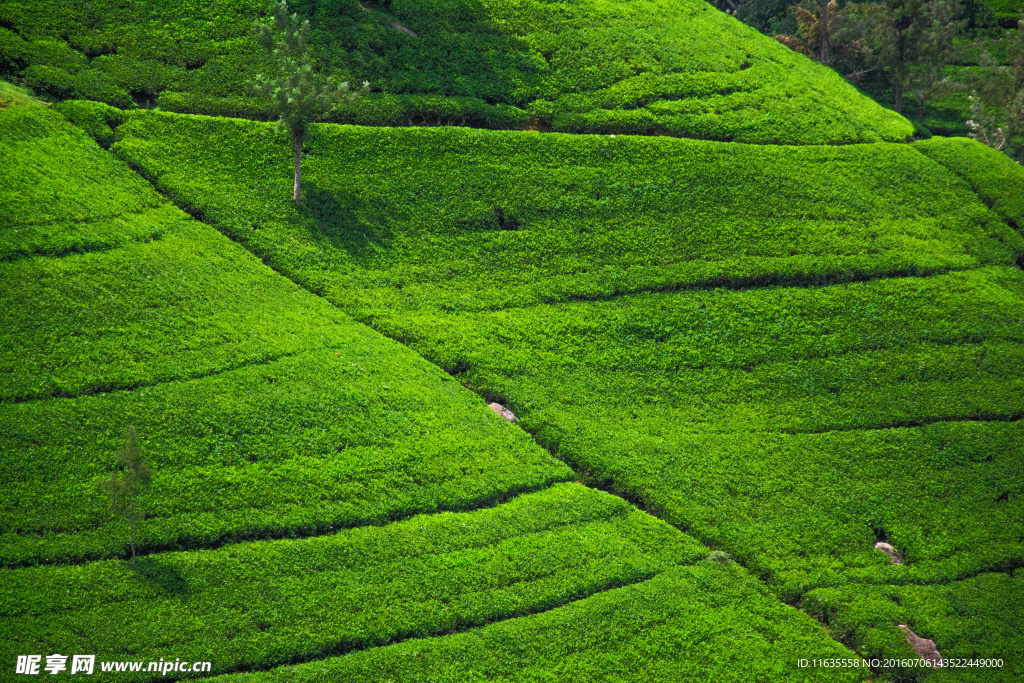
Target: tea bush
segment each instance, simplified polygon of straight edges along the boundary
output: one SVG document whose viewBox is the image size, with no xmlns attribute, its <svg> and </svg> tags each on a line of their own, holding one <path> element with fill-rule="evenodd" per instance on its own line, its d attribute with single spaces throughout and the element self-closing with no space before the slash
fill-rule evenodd
<svg viewBox="0 0 1024 683">
<path fill-rule="evenodd" d="M 369 125 L 465 125 L 493 128 L 541 127 L 565 132 L 659 134 L 759 143 L 818 144 L 907 140 L 914 130 L 907 120 L 874 104 L 832 71 L 806 59 L 699 0 L 677 2 L 580 0 L 570 3 L 439 0 L 428 2 L 387 1 L 364 7 L 355 0 L 309 1 L 290 4 L 312 20 L 311 51 L 328 74 L 354 82 L 368 80 L 379 93 L 331 120 Z M 130 107 L 129 94 L 141 105 L 160 96 L 160 106 L 177 112 L 263 118 L 262 108 L 245 104 L 247 80 L 268 67 L 252 36 L 252 21 L 269 12 L 268 0 L 220 0 L 210 3 L 149 1 L 130 4 L 109 0 L 78 6 L 52 0 L 7 3 L 0 11 L 1 23 L 14 29 L 0 35 L 0 67 L 11 73 L 40 68 L 85 68 L 73 91 L 76 97 Z M 57 88 L 59 79 L 34 76 L 36 82 Z"/>
<path fill-rule="evenodd" d="M 479 400 L 415 354 L 351 321 L 346 315 L 266 268 L 245 250 L 162 200 L 145 182 L 56 113 L 40 106 L 0 109 L 0 139 L 12 142 L 0 176 L 0 198 L 6 210 L 0 227 L 4 256 L 0 271 L 0 445 L 3 478 L 11 490 L 0 506 L 0 564 L 79 561 L 123 554 L 121 530 L 93 485 L 109 471 L 110 455 L 128 423 L 137 426 L 158 474 L 145 505 L 154 516 L 137 532 L 141 551 L 214 545 L 235 538 L 307 535 L 345 526 L 382 522 L 420 512 L 478 506 L 572 477 L 571 471 L 492 413 Z M 110 112 L 94 105 L 68 104 L 70 116 L 96 124 Z"/>
<path fill-rule="evenodd" d="M 220 683 L 280 683 L 298 681 L 345 681 L 431 683 L 460 683 L 464 681 L 595 680 L 652 682 L 786 680 L 841 682 L 867 680 L 871 674 L 866 668 L 799 668 L 798 659 L 811 652 L 815 657 L 854 660 L 858 657 L 824 634 L 811 618 L 774 600 L 738 566 L 703 563 L 672 569 L 646 582 L 610 590 L 544 613 L 527 616 L 444 637 L 424 638 L 308 663 L 255 672 L 233 674 L 212 679 Z"/>
<path fill-rule="evenodd" d="M 1024 168 L 999 152 L 967 138 L 922 140 L 913 145 L 916 149 L 950 169 L 964 179 L 985 202 L 1020 231 L 1024 232 Z"/>
<path fill-rule="evenodd" d="M 182 658 L 216 660 L 214 672 L 265 668 L 410 638 L 430 636 L 550 609 L 616 587 L 641 582 L 707 554 L 707 549 L 667 524 L 641 512 L 616 497 L 571 483 L 517 498 L 499 507 L 470 512 L 421 516 L 382 527 L 371 526 L 308 539 L 235 544 L 218 550 L 156 554 L 142 557 L 136 565 L 112 561 L 75 566 L 38 567 L 4 571 L 0 577 L 0 624 L 9 636 L 1 647 L 4 657 L 38 649 L 133 653 L 136 658 L 158 660 L 169 648 Z M 797 621 L 782 632 L 820 641 L 826 638 Z M 733 579 L 750 591 L 750 578 L 736 575 Z M 132 680 L 156 680 L 161 676 L 150 674 Z"/>
</svg>

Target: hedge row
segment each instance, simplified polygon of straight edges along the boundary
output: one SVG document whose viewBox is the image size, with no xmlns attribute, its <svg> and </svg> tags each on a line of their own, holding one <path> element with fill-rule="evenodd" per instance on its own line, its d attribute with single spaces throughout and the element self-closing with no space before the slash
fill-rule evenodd
<svg viewBox="0 0 1024 683">
<path fill-rule="evenodd" d="M 625 494 L 649 511 L 742 559 L 784 599 L 795 600 L 815 588 L 946 582 L 1020 563 L 1021 505 L 1002 496 L 1019 482 L 1018 454 L 1024 445 L 1020 398 L 1024 385 L 1024 277 L 1013 265 L 1024 252 L 1020 236 L 997 211 L 987 209 L 967 181 L 911 146 L 881 144 L 841 148 L 774 148 L 683 140 L 419 130 L 379 131 L 321 125 L 305 150 L 305 206 L 290 204 L 287 144 L 265 125 L 140 112 L 132 115 L 113 149 L 182 203 L 198 207 L 223 232 L 240 239 L 275 268 L 413 348 L 485 396 L 511 406 L 525 428 L 591 482 Z M 889 540 L 908 561 L 897 567 L 873 543 Z M 721 279 L 692 275 L 707 262 L 721 267 Z M 695 263 L 685 279 L 670 268 Z M 778 283 L 803 287 L 734 288 Z M 730 284 L 733 290 L 693 287 Z"/>
<path fill-rule="evenodd" d="M 0 168 L 0 190 L 3 194 L 4 211 L 0 217 L 0 227 L 6 235 L 13 228 L 57 222 L 65 223 L 95 221 L 107 218 L 123 218 L 166 205 L 147 183 L 127 167 L 100 149 L 84 134 L 55 112 L 41 107 L 4 109 L 0 114 L 0 140 L 6 149 L 5 162 Z"/>
<path fill-rule="evenodd" d="M 572 483 L 518 498 L 503 506 L 470 513 L 429 515 L 381 527 L 366 527 L 310 539 L 239 544 L 217 550 L 151 555 L 134 565 L 123 562 L 101 562 L 78 566 L 28 568 L 0 573 L 0 624 L 7 635 L 2 646 L 4 659 L 39 650 L 96 653 L 101 660 L 126 656 L 154 661 L 171 653 L 183 659 L 214 661 L 214 673 L 266 668 L 409 638 L 429 636 L 549 609 L 610 589 L 647 580 L 677 565 L 691 563 L 707 555 L 709 550 L 669 525 L 639 511 L 618 498 Z M 131 680 L 163 680 L 151 673 Z"/>
<path fill-rule="evenodd" d="M 504 423 L 463 388 L 394 345 L 355 329 L 338 346 L 200 379 L 80 398 L 29 402 L 0 407 L 0 446 L 6 454 L 5 475 L 11 494 L 1 506 L 2 564 L 75 561 L 125 555 L 127 539 L 123 519 L 113 516 L 94 482 L 108 475 L 128 423 L 142 434 L 145 453 L 157 472 L 153 488 L 139 503 L 149 518 L 136 531 L 141 551 L 207 547 L 235 538 L 259 538 L 317 534 L 343 527 L 385 522 L 418 513 L 491 504 L 503 496 L 571 478 L 571 471 L 533 443 L 526 434 Z"/>
<path fill-rule="evenodd" d="M 0 130 L 16 142 L 2 172 L 23 175 L 0 189 L 8 220 L 0 234 L 28 235 L 5 241 L 10 257 L 57 247 L 117 246 L 107 252 L 13 259 L 0 264 L 0 395 L 0 452 L 4 453 L 2 478 L 11 489 L 0 514 L 3 565 L 124 556 L 124 527 L 111 515 L 94 482 L 108 474 L 128 424 L 136 425 L 158 473 L 152 493 L 143 503 L 153 518 L 139 529 L 141 548 L 200 547 L 234 537 L 312 534 L 335 527 L 379 522 L 420 512 L 485 504 L 513 492 L 541 488 L 572 473 L 434 367 L 270 271 L 239 246 L 165 203 L 145 183 L 51 110 L 23 107 L 0 111 Z M 169 229 L 150 243 L 131 230 L 161 229 L 160 219 Z M 73 222 L 78 233 L 61 232 Z"/>
<path fill-rule="evenodd" d="M 138 242 L 155 240 L 177 229 L 187 217 L 170 204 L 161 201 L 156 193 L 134 173 L 100 150 L 80 132 L 56 115 L 39 107 L 30 112 L 0 112 L 0 142 L 8 150 L 0 176 L 5 211 L 0 218 L 0 262 L 11 261 L 33 255 L 59 256 L 74 252 L 101 251 Z M 96 102 L 70 101 L 58 106 L 59 111 L 102 143 L 109 144 L 113 139 L 112 127 L 120 122 L 124 112 Z"/>
<path fill-rule="evenodd" d="M 246 245 L 276 269 L 367 319 L 393 313 L 432 310 L 478 310 L 687 286 L 837 282 L 896 274 L 927 274 L 988 264 L 1012 264 L 1024 251 L 1024 240 L 981 203 L 962 179 L 906 145 L 797 148 L 765 147 L 661 138 L 570 136 L 460 130 L 384 130 L 320 125 L 307 145 L 303 168 L 305 202 L 299 209 L 290 201 L 292 170 L 286 139 L 269 125 L 138 111 L 124 127 L 114 151 L 182 203 L 198 208 L 223 231 Z"/>
<path fill-rule="evenodd" d="M 905 623 L 919 636 L 941 643 L 940 652 L 945 659 L 966 660 L 965 665 L 931 673 L 910 667 L 896 667 L 885 673 L 900 680 L 955 681 L 997 683 L 1019 681 L 1024 674 L 1024 644 L 1019 637 L 1024 624 L 1024 609 L 1019 597 L 1024 587 L 1024 574 L 1012 571 L 1004 573 L 986 573 L 961 581 L 938 585 L 866 586 L 820 589 L 808 593 L 801 602 L 802 609 L 829 624 L 835 636 L 867 657 L 891 657 L 903 648 L 904 633 L 894 624 Z M 1001 666 L 978 666 L 977 661 L 1000 660 Z"/>
<path fill-rule="evenodd" d="M 812 619 L 766 595 L 761 587 L 736 565 L 702 562 L 696 565 L 673 569 L 642 583 L 605 592 L 545 613 L 523 617 L 448 636 L 415 640 L 338 657 L 263 672 L 241 673 L 214 678 L 217 683 L 267 683 L 339 681 L 429 683 L 552 681 L 611 681 L 657 683 L 710 680 L 728 682 L 798 680 L 840 682 L 868 680 L 871 672 L 863 668 L 800 668 L 800 658 L 857 659 L 855 655 L 828 637 Z M 914 656 L 906 647 L 899 654 Z"/>
<path fill-rule="evenodd" d="M 501 128 L 525 126 L 531 120 L 564 132 L 652 133 L 762 143 L 818 144 L 907 140 L 914 129 L 905 119 L 874 104 L 832 71 L 815 64 L 699 0 L 689 0 L 666 7 L 656 0 L 626 3 L 583 0 L 556 6 L 537 0 L 510 5 L 496 0 L 474 3 L 451 0 L 382 3 L 364 9 L 356 0 L 322 1 L 292 2 L 292 8 L 312 19 L 311 47 L 326 73 L 355 82 L 366 80 L 381 94 L 337 115 L 336 121 L 374 125 L 465 125 Z M 136 102 L 149 107 L 159 94 L 161 107 L 181 112 L 264 118 L 263 108 L 247 102 L 245 82 L 268 65 L 256 46 L 250 26 L 255 18 L 270 11 L 267 0 L 238 0 L 170 5 L 154 0 L 127 5 L 111 0 L 74 8 L 56 0 L 9 5 L 0 11 L 0 19 L 20 33 L 0 33 L 0 68 L 23 74 L 32 86 L 52 97 L 93 99 L 127 108 Z"/>
<path fill-rule="evenodd" d="M 948 168 L 966 181 L 988 206 L 1024 233 L 1024 168 L 997 151 L 966 138 L 935 139 L 914 143 L 915 149 Z"/>
</svg>

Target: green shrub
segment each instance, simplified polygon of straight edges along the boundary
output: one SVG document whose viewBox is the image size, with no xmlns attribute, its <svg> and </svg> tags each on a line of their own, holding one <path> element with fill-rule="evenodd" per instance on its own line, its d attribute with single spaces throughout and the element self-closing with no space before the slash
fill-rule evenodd
<svg viewBox="0 0 1024 683">
<path fill-rule="evenodd" d="M 265 121 L 268 117 L 266 103 L 252 97 L 210 97 L 200 94 L 163 91 L 156 103 L 159 108 L 171 112 L 217 116 L 258 119 Z"/>
<path fill-rule="evenodd" d="M 11 76 L 25 68 L 29 62 L 27 43 L 20 36 L 0 26 L 0 75 Z"/>
<path fill-rule="evenodd" d="M 79 73 L 75 78 L 75 93 L 78 98 L 100 102 L 123 109 L 133 108 L 135 104 L 127 92 L 116 84 L 114 80 L 102 71 L 91 69 Z"/>
<path fill-rule="evenodd" d="M 76 85 L 74 76 L 62 68 L 56 67 L 32 65 L 25 70 L 25 83 L 41 96 L 53 99 L 62 99 L 72 96 L 76 90 Z"/>
<path fill-rule="evenodd" d="M 800 668 L 799 660 L 812 653 L 815 658 L 854 660 L 857 656 L 826 636 L 809 617 L 766 596 L 757 584 L 740 567 L 701 564 L 670 570 L 644 583 L 605 592 L 541 614 L 526 616 L 443 637 L 413 640 L 338 657 L 264 671 L 232 674 L 214 679 L 219 683 L 257 683 L 307 681 L 400 681 L 412 683 L 461 683 L 465 681 L 632 680 L 659 683 L 718 681 L 789 680 L 842 682 L 870 679 L 871 671 L 861 667 Z"/>
<path fill-rule="evenodd" d="M 117 86 L 130 93 L 149 98 L 155 98 L 162 91 L 169 87 L 173 87 L 185 72 L 181 67 L 169 66 L 155 59 L 136 60 L 122 54 L 100 55 L 93 60 L 91 66 L 109 76 Z"/>
<path fill-rule="evenodd" d="M 156 660 L 170 646 L 183 658 L 200 659 L 216 649 L 215 671 L 270 667 L 416 636 L 424 637 L 553 608 L 598 592 L 640 582 L 701 557 L 707 550 L 689 537 L 614 497 L 574 484 L 565 484 L 485 510 L 422 516 L 381 527 L 371 526 L 308 539 L 236 544 L 217 550 L 142 556 L 135 565 L 109 561 L 77 566 L 36 567 L 3 572 L 0 617 L 6 632 L 22 636 L 4 644 L 5 655 L 27 647 L 83 647 L 83 641 L 39 642 L 48 633 L 63 635 L 88 630 L 91 645 L 99 652 L 121 652 L 132 637 L 136 657 Z M 125 632 L 126 608 L 134 626 Z M 139 635 L 161 631 L 159 640 Z M 156 522 L 149 519 L 138 533 Z M 133 680 L 154 680 L 153 674 Z"/>
<path fill-rule="evenodd" d="M 947 167 L 967 182 L 983 201 L 1020 231 L 1024 231 L 1024 168 L 999 152 L 976 141 L 965 138 L 937 139 L 915 143 L 915 149 Z"/>
<path fill-rule="evenodd" d="M 109 148 L 114 140 L 114 129 L 126 120 L 124 113 L 120 110 L 107 104 L 85 100 L 68 100 L 57 105 L 56 109 L 70 121 L 84 131 L 104 148 Z"/>
<path fill-rule="evenodd" d="M 364 101 L 336 120 L 367 125 L 466 125 L 489 128 L 522 128 L 534 117 L 539 125 L 567 132 L 654 133 L 745 142 L 813 144 L 907 140 L 914 131 L 909 122 L 868 100 L 832 71 L 806 59 L 698 0 L 665 5 L 655 0 L 627 3 L 584 0 L 558 4 L 532 0 L 513 5 L 497 0 L 381 3 L 365 9 L 352 2 L 299 3 L 293 8 L 312 18 L 311 51 L 329 75 L 353 82 L 369 81 L 382 96 Z M 244 97 L 246 80 L 268 68 L 252 37 L 251 24 L 267 7 L 265 0 L 219 0 L 211 6 L 171 5 L 149 1 L 126 6 L 113 0 L 72 7 L 54 0 L 42 0 L 9 8 L 9 23 L 26 38 L 62 38 L 97 61 L 91 70 L 103 70 L 126 92 L 148 98 L 173 91 L 192 104 L 174 109 L 181 112 L 222 114 L 215 104 L 197 104 L 201 100 Z M 259 112 L 222 103 L 232 114 L 259 117 Z M 126 71 L 121 62 L 137 64 Z"/>
<path fill-rule="evenodd" d="M 35 40 L 25 43 L 26 58 L 30 64 L 38 66 L 45 66 L 62 69 L 73 74 L 77 73 L 87 68 L 88 62 L 84 55 L 68 46 L 65 42 L 58 40 Z"/>
</svg>

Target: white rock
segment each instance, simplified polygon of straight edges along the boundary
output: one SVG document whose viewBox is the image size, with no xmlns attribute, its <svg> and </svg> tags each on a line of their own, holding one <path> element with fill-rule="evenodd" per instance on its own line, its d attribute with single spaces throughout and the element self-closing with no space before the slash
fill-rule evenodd
<svg viewBox="0 0 1024 683">
<path fill-rule="evenodd" d="M 885 542 L 877 542 L 874 547 L 881 550 L 890 556 L 892 564 L 903 564 L 903 560 L 900 554 L 889 544 Z"/>
<path fill-rule="evenodd" d="M 490 408 L 499 415 L 510 422 L 516 422 L 517 420 L 516 416 L 509 410 L 500 404 L 495 402 L 488 404 L 489 409 Z"/>
<path fill-rule="evenodd" d="M 937 668 L 942 666 L 942 657 L 933 640 L 923 638 L 918 636 L 904 624 L 899 624 L 899 627 L 905 632 L 907 642 L 911 644 L 919 655 L 923 658 L 932 662 L 933 668 Z"/>
</svg>

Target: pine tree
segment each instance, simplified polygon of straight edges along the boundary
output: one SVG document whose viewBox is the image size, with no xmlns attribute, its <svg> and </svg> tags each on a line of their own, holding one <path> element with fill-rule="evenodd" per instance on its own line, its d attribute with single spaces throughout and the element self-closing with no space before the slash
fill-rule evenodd
<svg viewBox="0 0 1024 683">
<path fill-rule="evenodd" d="M 109 478 L 98 483 L 99 488 L 111 496 L 110 506 L 113 513 L 125 516 L 129 523 L 129 538 L 132 551 L 132 563 L 136 561 L 134 532 L 136 522 L 142 519 L 141 507 L 138 498 L 143 491 L 149 488 L 153 476 L 151 468 L 142 457 L 142 450 L 138 442 L 138 434 L 134 426 L 129 426 L 124 444 L 115 454 L 115 461 L 124 468 L 122 472 L 113 474 Z"/>
<path fill-rule="evenodd" d="M 322 77 L 315 71 L 313 61 L 309 55 L 307 41 L 310 30 L 309 20 L 300 20 L 297 14 L 288 15 L 286 0 L 281 0 L 276 6 L 273 18 L 255 24 L 258 43 L 274 63 L 274 74 L 269 77 L 259 74 L 250 84 L 253 90 L 268 99 L 271 117 L 278 119 L 278 128 L 289 132 L 294 160 L 294 202 L 300 202 L 300 160 L 303 144 L 312 121 L 342 102 L 350 102 L 369 90 L 369 82 L 364 82 L 361 90 L 351 91 L 347 82 L 339 83 Z"/>
</svg>

